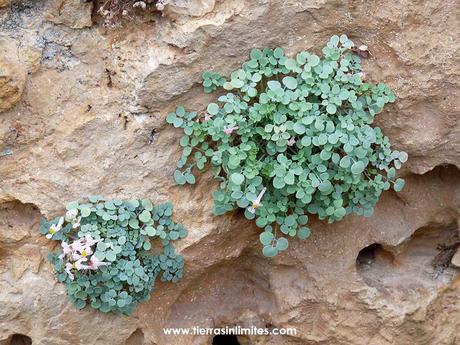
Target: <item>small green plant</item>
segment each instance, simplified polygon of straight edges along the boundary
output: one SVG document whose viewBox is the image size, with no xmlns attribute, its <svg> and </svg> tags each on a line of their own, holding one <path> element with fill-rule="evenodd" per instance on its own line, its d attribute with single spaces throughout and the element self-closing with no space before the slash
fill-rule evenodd
<svg viewBox="0 0 460 345">
<path fill-rule="evenodd" d="M 50 239 L 62 242 L 60 248 L 55 252 L 50 253 L 49 260 L 53 265 L 58 280 L 64 284 L 68 294 L 77 309 L 81 309 L 88 305 L 103 312 L 116 312 L 130 314 L 140 302 L 148 300 L 157 276 L 161 275 L 161 280 L 176 282 L 183 276 L 184 258 L 176 253 L 170 242 L 187 236 L 187 231 L 180 225 L 171 220 L 173 209 L 170 203 L 153 206 L 149 200 L 106 200 L 98 196 L 91 196 L 88 203 L 71 202 L 67 206 L 66 214 L 49 222 L 43 219 L 40 225 L 40 232 Z"/>
<path fill-rule="evenodd" d="M 393 92 L 386 85 L 367 82 L 353 44 L 346 35 L 332 37 L 323 50 L 323 58 L 305 51 L 292 58 L 284 55 L 283 49 L 253 49 L 248 60 L 226 80 L 216 73 L 204 72 L 203 77 L 204 92 L 212 92 L 221 87 L 229 92 L 220 93 L 217 103 L 210 103 L 204 113 L 188 112 L 181 106 L 167 116 L 167 122 L 185 132 L 179 143 L 184 149 L 173 177 L 178 184 L 195 183 L 194 170 L 202 171 L 209 162 L 215 177 L 220 183 L 219 189 L 213 193 L 215 214 L 220 215 L 238 208 L 244 209 L 246 218 L 255 219 L 258 226 L 264 229 L 260 236 L 264 255 L 271 257 L 288 247 L 287 236 L 309 237 L 308 214 L 314 214 L 331 222 L 339 220 L 352 213 L 370 216 L 383 190 L 393 189 L 400 192 L 404 185 L 404 180 L 395 178 L 396 172 L 408 158 L 407 153 L 391 150 L 389 140 L 378 127 L 371 126 L 375 116 L 383 109 L 384 105 L 395 100 Z"/>
<path fill-rule="evenodd" d="M 122 18 L 132 19 L 134 14 L 135 10 L 143 11 L 152 10 L 159 11 L 163 11 L 164 8 L 168 1 L 166 0 L 106 0 L 102 2 L 101 6 L 94 1 L 98 7 L 99 5 L 97 12 L 103 16 L 105 26 L 111 27 L 115 27 L 121 24 Z M 93 0 L 81 0 L 81 2 L 93 2 Z"/>
</svg>

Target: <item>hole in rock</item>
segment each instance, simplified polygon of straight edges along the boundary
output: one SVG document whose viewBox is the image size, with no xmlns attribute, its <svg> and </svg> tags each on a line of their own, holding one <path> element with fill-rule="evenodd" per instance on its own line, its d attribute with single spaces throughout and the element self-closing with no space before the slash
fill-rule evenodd
<svg viewBox="0 0 460 345">
<path fill-rule="evenodd" d="M 375 243 L 361 250 L 357 258 L 357 263 L 356 261 L 358 271 L 366 270 L 370 268 L 374 265 L 392 264 L 394 258 L 392 254 L 384 249 L 380 244 Z"/>
<path fill-rule="evenodd" d="M 29 337 L 25 335 L 21 334 L 13 334 L 11 338 L 9 343 L 6 344 L 11 345 L 31 345 L 32 343 L 32 339 Z"/>
<path fill-rule="evenodd" d="M 240 345 L 240 341 L 239 343 L 238 338 L 236 335 L 215 335 L 213 339 L 212 345 Z"/>
<path fill-rule="evenodd" d="M 367 285 L 376 289 L 385 297 L 397 303 L 414 303 L 421 298 L 427 298 L 436 290 L 450 284 L 458 274 L 460 270 L 451 264 L 451 260 L 457 250 L 459 243 L 458 227 L 455 223 L 445 226 L 428 226 L 418 229 L 407 240 L 396 246 L 385 246 L 375 243 L 361 250 L 356 260 L 356 267 L 357 271 Z"/>
<path fill-rule="evenodd" d="M 138 328 L 138 329 L 135 330 L 126 341 L 125 345 L 144 345 L 144 334 L 142 330 Z"/>
</svg>

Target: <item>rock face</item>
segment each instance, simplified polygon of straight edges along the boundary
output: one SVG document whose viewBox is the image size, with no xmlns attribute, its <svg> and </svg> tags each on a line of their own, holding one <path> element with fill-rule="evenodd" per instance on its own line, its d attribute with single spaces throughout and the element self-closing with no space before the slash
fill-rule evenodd
<svg viewBox="0 0 460 345">
<path fill-rule="evenodd" d="M 460 271 L 451 264 L 458 241 L 460 204 L 459 47 L 459 8 L 456 1 L 415 2 L 406 0 L 390 3 L 343 1 L 245 1 L 239 0 L 170 2 L 163 13 L 149 18 L 133 18 L 118 29 L 101 28 L 97 16 L 91 27 L 91 5 L 74 0 L 23 0 L 0 10 L 0 60 L 13 62 L 6 85 L 0 81 L 0 104 L 10 99 L 0 118 L 0 153 L 8 147 L 14 153 L 0 157 L 0 344 L 69 345 L 77 344 L 126 345 L 211 344 L 213 335 L 164 335 L 163 327 L 223 327 L 228 326 L 295 327 L 296 335 L 239 337 L 240 344 L 305 344 L 448 345 L 460 343 Z M 212 99 L 198 85 L 203 69 L 227 73 L 239 65 L 252 48 L 283 46 L 289 55 L 306 48 L 318 53 L 330 35 L 346 33 L 354 42 L 368 45 L 373 57 L 364 62 L 364 70 L 373 80 L 388 83 L 396 92 L 397 102 L 378 116 L 378 123 L 397 148 L 410 153 L 404 172 L 407 187 L 400 193 L 385 192 L 372 218 L 351 217 L 331 225 L 312 219 L 313 236 L 305 241 L 290 241 L 290 248 L 271 261 L 261 257 L 257 228 L 238 213 L 217 217 L 211 216 L 211 190 L 215 184 L 208 175 L 201 175 L 193 187 L 175 186 L 172 176 L 180 151 L 180 133 L 165 124 L 166 113 L 180 104 L 199 110 Z M 38 218 L 55 216 L 66 202 L 92 194 L 121 198 L 147 197 L 158 203 L 170 199 L 175 204 L 175 218 L 191 231 L 178 247 L 186 260 L 185 278 L 176 285 L 159 283 L 152 297 L 130 317 L 98 313 L 89 309 L 77 312 L 68 301 L 62 286 L 53 279 L 52 268 L 44 258 L 50 249 L 48 241 L 38 234 Z M 17 92 L 4 93 L 4 85 L 22 90 L 26 71 L 30 74 L 20 102 Z"/>
<path fill-rule="evenodd" d="M 26 78 L 26 74 L 24 69 L 22 66 L 7 59 L 0 57 L 0 112 L 6 111 L 14 106 L 20 99 L 22 95 Z"/>
<path fill-rule="evenodd" d="M 57 24 L 63 24 L 72 28 L 77 29 L 91 26 L 92 24 L 91 16 L 93 5 L 93 1 L 69 0 L 52 0 L 50 3 L 45 13 L 45 17 L 47 20 Z"/>
</svg>

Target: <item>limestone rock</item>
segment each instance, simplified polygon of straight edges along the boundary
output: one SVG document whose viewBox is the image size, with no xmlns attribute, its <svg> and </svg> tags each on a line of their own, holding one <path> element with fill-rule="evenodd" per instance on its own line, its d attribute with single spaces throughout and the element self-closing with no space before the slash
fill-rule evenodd
<svg viewBox="0 0 460 345">
<path fill-rule="evenodd" d="M 51 0 L 48 8 L 45 13 L 45 18 L 49 21 L 59 24 L 63 24 L 75 29 L 79 29 L 92 26 L 92 21 L 91 17 L 93 6 L 93 2 L 85 2 L 78 0 Z"/>
<path fill-rule="evenodd" d="M 454 256 L 452 258 L 451 263 L 457 267 L 459 267 L 460 269 L 460 247 L 459 247 L 456 252 Z"/>
<path fill-rule="evenodd" d="M 165 13 L 174 16 L 180 15 L 185 16 L 191 16 L 198 17 L 203 16 L 213 10 L 215 5 L 215 0 L 170 0 L 165 2 L 166 6 L 165 9 Z"/>
<path fill-rule="evenodd" d="M 25 47 L 21 47 L 20 54 L 20 58 L 24 66 L 26 66 L 29 72 L 29 73 L 33 73 L 37 71 L 38 71 L 39 68 L 41 63 L 42 55 L 42 50 L 36 47 L 32 46 L 27 46 Z"/>
<path fill-rule="evenodd" d="M 16 105 L 22 96 L 26 79 L 26 73 L 24 68 L 19 63 L 10 61 L 3 57 L 0 57 L 0 112 L 6 111 Z"/>
<path fill-rule="evenodd" d="M 267 345 L 317 344 L 352 345 L 449 345 L 458 343 L 460 324 L 460 270 L 450 266 L 439 250 L 457 236 L 460 216 L 459 65 L 455 59 L 460 49 L 457 0 L 418 2 L 407 0 L 389 3 L 323 0 L 199 1 L 177 1 L 171 17 L 158 15 L 155 21 L 127 21 L 124 27 L 108 30 L 95 25 L 83 31 L 43 22 L 43 5 L 50 5 L 53 21 L 75 27 L 90 26 L 90 10 L 78 1 L 25 1 L 29 6 L 8 8 L 7 25 L 0 25 L 0 33 L 11 49 L 1 51 L 1 56 L 31 71 L 17 112 L 4 112 L 0 118 L 0 147 L 10 136 L 13 155 L 0 158 L 0 343 L 10 345 L 15 333 L 30 337 L 34 345 L 108 344 L 113 345 L 205 345 L 212 343 L 212 336 L 165 336 L 162 327 L 223 327 L 228 326 L 295 327 L 296 336 L 242 337 L 240 343 Z M 409 151 L 409 160 L 405 166 L 406 188 L 400 193 L 384 192 L 372 218 L 352 216 L 331 225 L 310 217 L 311 239 L 290 241 L 289 249 L 270 261 L 262 256 L 258 236 L 261 230 L 237 212 L 218 217 L 211 216 L 212 192 L 217 184 L 208 173 L 198 176 L 195 186 L 177 186 L 171 177 L 181 153 L 180 131 L 165 124 L 166 114 L 180 104 L 191 110 L 200 110 L 215 97 L 203 93 L 199 84 L 203 69 L 228 74 L 246 59 L 251 48 L 282 46 L 290 56 L 304 49 L 318 53 L 331 34 L 348 34 L 357 43 L 366 44 L 374 55 L 362 63 L 367 74 L 376 81 L 385 81 L 395 90 L 397 101 L 376 117 L 378 123 L 394 144 L 394 148 Z M 153 202 L 172 201 L 175 209 L 174 218 L 189 229 L 189 236 L 176 244 L 186 262 L 184 278 L 176 285 L 159 283 L 149 299 L 131 316 L 107 315 L 88 309 L 77 311 L 72 307 L 61 284 L 54 279 L 51 265 L 44 259 L 53 245 L 37 232 L 39 218 L 56 216 L 67 202 L 93 194 L 100 194 L 110 198 L 150 198 Z"/>
</svg>

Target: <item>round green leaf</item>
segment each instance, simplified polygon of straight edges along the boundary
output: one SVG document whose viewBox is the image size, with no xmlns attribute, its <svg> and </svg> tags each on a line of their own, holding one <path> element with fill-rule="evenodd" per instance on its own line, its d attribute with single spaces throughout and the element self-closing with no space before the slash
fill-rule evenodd
<svg viewBox="0 0 460 345">
<path fill-rule="evenodd" d="M 174 178 L 177 184 L 182 185 L 186 183 L 186 179 L 183 173 L 182 173 L 178 170 L 177 169 L 174 173 Z"/>
<path fill-rule="evenodd" d="M 241 185 L 244 181 L 244 175 L 243 175 L 239 173 L 233 173 L 232 175 L 231 173 L 230 179 L 233 183 L 237 185 Z"/>
<path fill-rule="evenodd" d="M 405 181 L 403 179 L 399 178 L 395 180 L 394 185 L 393 187 L 396 192 L 398 192 L 402 190 L 405 184 Z"/>
<path fill-rule="evenodd" d="M 210 103 L 207 108 L 208 113 L 211 115 L 215 115 L 217 114 L 219 110 L 219 106 L 215 103 Z"/>
<path fill-rule="evenodd" d="M 105 254 L 106 261 L 107 260 L 111 262 L 112 262 L 116 260 L 116 255 L 114 251 L 107 251 Z"/>
<path fill-rule="evenodd" d="M 365 167 L 364 163 L 361 161 L 356 161 L 358 162 L 354 162 L 351 167 L 351 172 L 354 174 L 360 174 L 364 171 Z"/>
<path fill-rule="evenodd" d="M 288 248 L 288 240 L 286 238 L 282 237 L 278 239 L 277 238 L 276 244 L 276 248 L 278 251 L 282 251 Z"/>
<path fill-rule="evenodd" d="M 335 105 L 333 104 L 328 104 L 326 108 L 326 111 L 330 114 L 335 114 L 337 109 Z"/>
<path fill-rule="evenodd" d="M 298 84 L 297 80 L 293 77 L 289 76 L 287 76 L 282 79 L 283 84 L 289 89 L 293 90 L 297 88 Z"/>
<path fill-rule="evenodd" d="M 274 238 L 274 237 L 273 233 L 266 231 L 262 233 L 259 235 L 260 241 L 263 245 L 267 245 L 271 244 L 271 243 Z"/>
<path fill-rule="evenodd" d="M 351 160 L 349 156 L 345 156 L 343 157 L 342 157 L 339 164 L 341 168 L 347 169 L 349 168 L 351 164 Z"/>
<path fill-rule="evenodd" d="M 305 127 L 302 123 L 298 122 L 296 122 L 293 127 L 294 132 L 300 135 L 305 133 Z"/>
<path fill-rule="evenodd" d="M 309 237 L 311 233 L 309 228 L 305 227 L 301 227 L 297 233 L 297 236 L 301 239 L 305 239 Z"/>
<path fill-rule="evenodd" d="M 138 217 L 141 222 L 146 223 L 150 221 L 151 219 L 151 215 L 149 211 L 146 210 L 142 211 L 139 215 L 139 217 Z"/>
<path fill-rule="evenodd" d="M 277 255 L 278 253 L 278 249 L 270 245 L 267 245 L 263 247 L 263 255 L 267 257 L 273 257 Z"/>
</svg>

